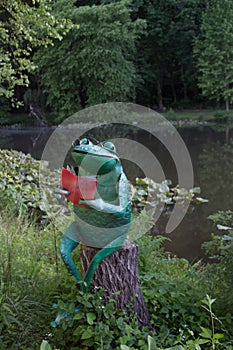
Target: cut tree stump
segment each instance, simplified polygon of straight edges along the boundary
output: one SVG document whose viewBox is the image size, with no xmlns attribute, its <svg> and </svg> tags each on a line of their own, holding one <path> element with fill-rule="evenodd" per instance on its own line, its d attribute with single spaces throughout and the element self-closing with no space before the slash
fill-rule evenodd
<svg viewBox="0 0 233 350">
<path fill-rule="evenodd" d="M 129 310 L 133 309 L 140 327 L 145 326 L 150 326 L 149 314 L 140 287 L 140 283 L 138 273 L 138 247 L 137 245 L 126 240 L 121 249 L 104 259 L 97 268 L 92 282 L 91 289 L 93 291 L 95 286 L 99 286 L 106 290 L 104 296 L 105 300 L 109 297 L 116 300 L 117 308 Z M 94 248 L 88 247 L 83 245 L 81 249 L 81 260 L 83 272 L 85 273 L 92 259 L 99 250 Z M 121 293 L 113 294 L 120 291 Z"/>
</svg>

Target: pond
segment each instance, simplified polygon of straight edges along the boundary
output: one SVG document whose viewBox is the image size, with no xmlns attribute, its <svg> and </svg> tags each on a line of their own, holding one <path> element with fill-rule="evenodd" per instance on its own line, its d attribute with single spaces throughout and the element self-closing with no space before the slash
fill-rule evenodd
<svg viewBox="0 0 233 350">
<path fill-rule="evenodd" d="M 166 244 L 166 248 L 178 256 L 188 258 L 191 262 L 201 258 L 205 259 L 205 254 L 201 247 L 203 242 L 209 240 L 212 232 L 216 232 L 216 230 L 207 216 L 220 210 L 225 210 L 233 208 L 233 140 L 233 128 L 225 124 L 211 124 L 213 125 L 176 127 L 182 137 L 189 151 L 192 160 L 194 172 L 194 185 L 201 188 L 201 197 L 208 199 L 208 203 L 192 206 L 179 226 L 171 233 L 165 235 L 171 240 Z M 53 130 L 52 128 L 29 128 L 25 129 L 0 129 L 0 148 L 14 149 L 22 151 L 26 153 L 31 153 L 34 158 L 40 159 L 44 147 Z M 148 137 L 148 135 L 140 130 L 135 130 L 130 133 L 130 137 L 150 148 L 154 153 L 161 164 L 167 178 L 172 180 L 175 186 L 177 181 L 176 169 L 170 160 L 164 147 Z M 158 223 L 158 231 L 163 235 L 165 225 L 161 219 Z M 133 178 L 129 170 L 128 178 Z M 134 176 L 138 175 L 134 169 Z"/>
</svg>

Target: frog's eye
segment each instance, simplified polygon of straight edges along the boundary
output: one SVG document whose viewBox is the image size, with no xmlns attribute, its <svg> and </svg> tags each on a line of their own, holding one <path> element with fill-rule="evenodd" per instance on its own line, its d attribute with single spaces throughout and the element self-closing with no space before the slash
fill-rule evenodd
<svg viewBox="0 0 233 350">
<path fill-rule="evenodd" d="M 90 143 L 88 139 L 87 138 L 83 138 L 80 142 L 81 145 L 88 145 Z"/>
<path fill-rule="evenodd" d="M 111 142 L 108 141 L 104 143 L 103 146 L 113 152 L 117 152 L 116 151 L 115 145 Z"/>
<path fill-rule="evenodd" d="M 75 147 L 79 145 L 80 143 L 80 139 L 77 139 L 72 142 L 72 147 Z"/>
</svg>

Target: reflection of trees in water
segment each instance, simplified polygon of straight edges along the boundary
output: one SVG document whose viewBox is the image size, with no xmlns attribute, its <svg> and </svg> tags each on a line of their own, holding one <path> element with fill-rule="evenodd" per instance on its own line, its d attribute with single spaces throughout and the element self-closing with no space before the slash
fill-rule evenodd
<svg viewBox="0 0 233 350">
<path fill-rule="evenodd" d="M 220 132 L 223 134 L 225 133 L 225 143 L 228 144 L 230 143 L 231 134 L 233 127 L 233 125 L 228 123 L 219 123 L 211 126 L 211 128 L 216 134 Z"/>
<path fill-rule="evenodd" d="M 123 124 L 117 123 L 113 123 L 111 124 L 107 124 L 98 126 L 93 128 L 89 130 L 83 134 L 83 137 L 93 136 L 94 137 L 100 141 L 103 141 L 112 138 L 125 138 L 129 137 L 129 138 L 138 133 L 138 127 L 133 125 Z"/>
<path fill-rule="evenodd" d="M 233 191 L 233 140 L 230 140 L 228 144 L 212 143 L 205 146 L 202 153 L 199 158 L 200 165 L 199 180 L 200 187 L 204 190 L 204 194 L 209 200 L 211 205 L 212 211 L 222 210 L 229 209 L 233 207 L 233 199 L 232 195 Z"/>
<path fill-rule="evenodd" d="M 27 151 L 33 155 L 33 157 L 34 157 L 39 159 L 43 150 L 44 147 L 52 131 L 53 130 L 49 129 L 45 128 L 47 129 L 42 129 L 38 132 L 37 133 L 30 136 L 31 149 L 29 150 Z"/>
<path fill-rule="evenodd" d="M 24 130 L 12 131 L 10 130 L 2 131 L 0 137 L 0 149 L 14 149 L 26 153 L 30 153 L 34 158 L 39 158 L 46 143 L 52 131 L 50 128 L 40 128 L 42 129 L 37 129 L 22 131 Z"/>
</svg>

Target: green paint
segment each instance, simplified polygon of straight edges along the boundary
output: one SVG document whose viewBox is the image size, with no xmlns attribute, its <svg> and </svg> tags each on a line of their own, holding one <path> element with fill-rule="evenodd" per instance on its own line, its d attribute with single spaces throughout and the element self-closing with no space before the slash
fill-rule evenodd
<svg viewBox="0 0 233 350">
<path fill-rule="evenodd" d="M 130 225 L 131 207 L 129 196 L 128 182 L 113 144 L 109 142 L 95 144 L 86 138 L 79 141 L 72 149 L 72 156 L 79 168 L 78 173 L 79 176 L 89 175 L 96 176 L 98 182 L 95 200 L 83 200 L 79 203 L 87 205 L 84 207 L 74 204 L 75 222 L 70 225 L 66 231 L 62 240 L 61 247 L 61 254 L 64 262 L 69 272 L 74 276 L 82 290 L 87 292 L 98 264 L 105 258 L 114 252 L 120 249 L 126 237 Z M 72 251 L 77 247 L 80 242 L 85 245 L 100 249 L 90 264 L 83 280 L 75 264 L 71 255 Z"/>
</svg>

